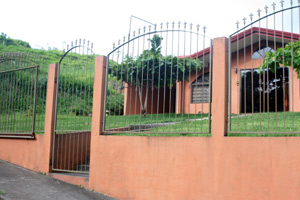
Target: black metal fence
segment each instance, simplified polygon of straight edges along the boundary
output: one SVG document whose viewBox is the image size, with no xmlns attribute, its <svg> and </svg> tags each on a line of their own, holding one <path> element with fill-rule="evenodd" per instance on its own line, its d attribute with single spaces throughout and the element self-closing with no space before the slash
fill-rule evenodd
<svg viewBox="0 0 300 200">
<path fill-rule="evenodd" d="M 259 9 L 257 12 L 258 19 L 254 21 L 254 15 L 251 13 L 249 19 L 244 18 L 242 26 L 237 22 L 238 31 L 230 35 L 229 74 L 229 132 L 231 135 L 244 134 L 300 134 L 300 130 L 297 125 L 300 123 L 299 84 L 300 64 L 300 44 L 300 6 L 294 6 L 292 0 L 289 5 L 284 5 L 284 1 L 281 0 L 278 11 L 274 2 L 270 8 L 266 6 L 263 11 Z"/>
<path fill-rule="evenodd" d="M 206 28 L 185 23 L 169 23 L 146 27 L 123 38 L 122 44 L 120 40 L 112 52 L 108 54 L 109 63 L 107 73 L 105 131 L 106 134 L 188 134 L 209 134 L 211 121 L 211 108 L 212 56 L 212 40 L 206 36 Z"/>
</svg>

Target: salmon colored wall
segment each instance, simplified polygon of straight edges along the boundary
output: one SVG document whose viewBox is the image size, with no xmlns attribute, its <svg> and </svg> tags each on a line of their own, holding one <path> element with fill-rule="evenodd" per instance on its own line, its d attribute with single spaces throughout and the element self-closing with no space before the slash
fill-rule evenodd
<svg viewBox="0 0 300 200">
<path fill-rule="evenodd" d="M 0 139 L 0 159 L 10 162 L 35 171 L 44 172 L 48 173 L 50 171 L 49 162 L 51 158 L 52 152 L 52 143 L 51 145 L 53 130 L 54 132 L 54 116 L 55 95 L 56 85 L 54 81 L 57 73 L 58 64 L 50 64 L 49 68 L 46 105 L 45 122 L 45 129 L 43 135 L 36 135 L 36 140 L 14 139 Z"/>
<path fill-rule="evenodd" d="M 213 80 L 219 80 L 213 84 L 213 103 L 212 112 L 213 117 L 212 124 L 212 137 L 151 137 L 129 136 L 103 136 L 101 129 L 103 118 L 99 115 L 93 116 L 92 131 L 91 164 L 89 188 L 120 199 L 166 200 L 165 199 L 180 200 L 184 199 L 227 200 L 244 200 L 261 199 L 280 200 L 284 199 L 295 200 L 300 199 L 300 137 L 226 137 L 227 95 L 227 57 L 226 50 L 228 46 L 227 39 L 218 37 L 214 42 L 214 67 L 219 73 L 213 73 Z M 94 87 L 95 92 L 104 93 L 104 83 Z M 105 111 L 94 104 L 93 113 Z M 94 103 L 103 101 L 102 96 L 94 97 Z M 101 69 L 105 75 L 105 68 Z M 101 80 L 95 80 L 95 84 Z"/>
<path fill-rule="evenodd" d="M 283 200 L 281 199 L 296 200 L 300 199 L 300 138 L 287 138 L 239 137 L 217 138 L 217 134 L 223 135 L 223 132 L 217 132 L 211 137 L 148 137 L 98 136 L 94 141 L 98 146 L 92 159 L 96 161 L 93 166 L 94 173 L 90 173 L 90 189 L 107 194 L 120 199 L 141 199 L 145 200 L 186 199 L 209 199 L 213 200 L 220 199 L 237 200 L 258 199 Z"/>
</svg>

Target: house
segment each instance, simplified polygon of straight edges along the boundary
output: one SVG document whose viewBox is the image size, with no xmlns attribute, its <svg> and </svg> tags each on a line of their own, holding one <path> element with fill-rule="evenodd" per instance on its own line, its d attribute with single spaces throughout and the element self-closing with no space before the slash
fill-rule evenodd
<svg viewBox="0 0 300 200">
<path fill-rule="evenodd" d="M 230 48 L 231 50 L 230 74 L 231 78 L 231 112 L 235 114 L 257 112 L 291 111 L 300 112 L 300 80 L 297 76 L 297 73 L 289 67 L 282 67 L 277 69 L 275 73 L 265 70 L 265 73 L 259 73 L 258 69 L 261 65 L 263 61 L 265 53 L 269 51 L 274 51 L 284 46 L 292 40 L 296 41 L 300 38 L 299 34 L 280 31 L 263 28 L 253 27 L 232 36 Z M 149 94 L 147 106 L 149 108 L 146 113 L 188 113 L 192 114 L 197 113 L 208 113 L 210 109 L 210 86 L 209 82 L 211 73 L 209 69 L 212 64 L 211 58 L 212 52 L 210 47 L 186 57 L 198 58 L 204 62 L 204 68 L 197 72 L 192 72 L 188 80 L 176 83 L 172 88 L 164 88 L 149 90 Z M 124 92 L 124 115 L 128 115 L 136 113 L 138 114 L 140 103 L 134 100 L 139 98 L 134 86 L 126 84 Z M 143 88 L 143 94 L 147 90 Z M 144 101 L 145 95 L 142 96 Z"/>
</svg>

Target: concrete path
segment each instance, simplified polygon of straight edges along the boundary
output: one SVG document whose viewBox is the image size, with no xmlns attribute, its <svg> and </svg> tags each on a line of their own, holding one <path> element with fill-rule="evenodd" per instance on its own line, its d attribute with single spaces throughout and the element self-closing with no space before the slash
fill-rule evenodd
<svg viewBox="0 0 300 200">
<path fill-rule="evenodd" d="M 113 200 L 115 199 L 98 193 L 87 190 L 78 186 L 72 185 L 32 171 L 0 160 L 0 200 L 71 200 L 92 200 L 90 199 L 99 200 Z"/>
</svg>

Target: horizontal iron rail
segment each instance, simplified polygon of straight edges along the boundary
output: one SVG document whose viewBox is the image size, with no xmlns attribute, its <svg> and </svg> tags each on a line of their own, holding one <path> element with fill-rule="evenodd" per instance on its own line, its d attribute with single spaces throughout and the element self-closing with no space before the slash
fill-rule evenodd
<svg viewBox="0 0 300 200">
<path fill-rule="evenodd" d="M 172 132 L 154 132 L 142 131 L 145 129 L 140 129 L 136 131 L 104 131 L 104 134 L 117 134 L 115 133 L 120 134 L 128 133 L 137 134 L 200 134 L 198 135 L 203 134 L 210 134 L 210 132 L 181 132 L 183 131 L 174 132 L 176 131 Z"/>
<path fill-rule="evenodd" d="M 229 37 L 231 37 L 235 35 L 245 29 L 258 22 L 273 15 L 283 12 L 287 10 L 291 10 L 296 8 L 300 8 L 300 5 L 296 6 L 283 9 L 280 10 L 267 15 L 263 17 L 260 17 L 258 20 L 254 21 L 246 26 L 245 26 L 237 31 L 230 35 Z"/>
<path fill-rule="evenodd" d="M 300 134 L 300 132 L 266 132 L 262 131 L 258 132 L 250 131 L 230 131 L 227 133 L 238 134 L 275 134 L 273 135 L 278 134 Z"/>
<path fill-rule="evenodd" d="M 30 134 L 26 135 L 26 134 L 21 135 L 7 134 L 0 134 L 0 138 L 16 139 L 35 139 L 35 134 Z"/>
<path fill-rule="evenodd" d="M 36 65 L 34 66 L 28 67 L 16 69 L 8 70 L 4 71 L 0 71 L 0 74 L 12 72 L 16 71 L 20 71 L 29 69 L 38 68 L 39 66 L 40 65 Z"/>
<path fill-rule="evenodd" d="M 90 130 L 55 130 L 55 133 L 60 132 L 64 132 L 79 133 L 89 133 L 92 131 Z"/>
<path fill-rule="evenodd" d="M 78 171 L 74 170 L 67 170 L 56 168 L 53 167 L 53 169 L 52 167 L 53 171 L 62 172 L 77 173 L 89 174 L 89 172 L 87 171 L 82 171 L 76 170 Z"/>
<path fill-rule="evenodd" d="M 129 43 L 141 37 L 142 37 L 153 34 L 157 33 L 170 32 L 183 32 L 196 34 L 200 36 L 204 36 L 205 35 L 196 32 L 188 31 L 190 30 L 175 29 L 171 29 L 169 30 L 164 30 L 148 32 L 144 34 L 139 35 L 133 38 L 122 44 L 116 48 L 111 51 L 108 55 L 107 57 L 109 58 L 110 55 L 120 48 Z M 212 38 L 210 38 L 206 36 L 205 36 L 206 38 L 210 39 Z M 109 63 L 108 64 L 109 66 Z"/>
</svg>

